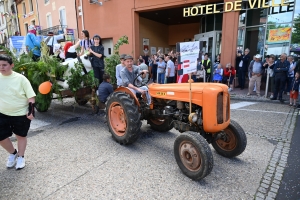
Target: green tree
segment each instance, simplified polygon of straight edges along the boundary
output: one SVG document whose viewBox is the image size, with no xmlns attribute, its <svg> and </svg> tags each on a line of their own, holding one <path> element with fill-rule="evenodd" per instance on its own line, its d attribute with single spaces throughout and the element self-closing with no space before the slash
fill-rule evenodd
<svg viewBox="0 0 300 200">
<path fill-rule="evenodd" d="M 293 27 L 292 36 L 291 43 L 294 44 L 300 44 L 300 14 L 298 14 L 298 16 L 294 19 L 294 23 Z"/>
</svg>

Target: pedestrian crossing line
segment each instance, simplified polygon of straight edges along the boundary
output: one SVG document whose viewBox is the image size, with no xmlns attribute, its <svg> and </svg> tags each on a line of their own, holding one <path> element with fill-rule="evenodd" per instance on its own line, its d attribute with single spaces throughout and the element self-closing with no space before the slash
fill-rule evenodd
<svg viewBox="0 0 300 200">
<path fill-rule="evenodd" d="M 41 120 L 35 119 L 31 121 L 30 129 L 33 130 L 37 129 L 44 126 L 46 126 L 52 124 Z"/>
<path fill-rule="evenodd" d="M 234 103 L 230 105 L 230 109 L 233 109 L 231 110 L 236 109 L 237 109 L 251 105 L 257 104 L 257 102 L 245 102 L 247 101 L 244 102 Z"/>
<path fill-rule="evenodd" d="M 282 112 L 270 111 L 260 110 L 246 109 L 234 109 L 237 110 L 245 111 L 256 112 L 262 112 L 267 113 L 282 114 L 291 114 L 288 112 Z"/>
</svg>

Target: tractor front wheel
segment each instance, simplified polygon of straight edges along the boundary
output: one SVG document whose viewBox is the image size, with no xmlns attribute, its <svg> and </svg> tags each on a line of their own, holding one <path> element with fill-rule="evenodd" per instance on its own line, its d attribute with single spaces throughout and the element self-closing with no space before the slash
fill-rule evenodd
<svg viewBox="0 0 300 200">
<path fill-rule="evenodd" d="M 199 133 L 193 132 L 185 132 L 177 137 L 174 144 L 174 153 L 176 161 L 179 167 L 184 174 L 190 178 L 194 180 L 198 180 L 202 179 L 208 175 L 211 171 L 213 167 L 213 158 L 211 150 L 207 142 Z"/>
<path fill-rule="evenodd" d="M 108 126 L 113 138 L 120 144 L 130 144 L 136 141 L 140 134 L 141 121 L 140 120 L 140 114 L 138 110 L 138 106 L 137 106 L 132 98 L 127 94 L 120 92 L 116 92 L 108 97 L 106 104 L 106 117 Z"/>
<path fill-rule="evenodd" d="M 221 136 L 219 140 L 214 140 L 212 143 L 213 148 L 221 155 L 229 158 L 237 156 L 241 154 L 245 149 L 247 144 L 247 140 L 246 135 L 243 129 L 238 123 L 233 120 L 231 120 L 229 125 L 224 131 L 224 135 Z"/>
</svg>

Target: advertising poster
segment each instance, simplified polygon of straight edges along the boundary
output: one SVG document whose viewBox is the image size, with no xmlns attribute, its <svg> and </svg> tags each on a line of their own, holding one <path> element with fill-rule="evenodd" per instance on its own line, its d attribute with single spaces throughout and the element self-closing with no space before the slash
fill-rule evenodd
<svg viewBox="0 0 300 200">
<path fill-rule="evenodd" d="M 65 40 L 68 41 L 74 41 L 75 39 L 75 33 L 74 29 L 66 29 L 67 35 L 65 36 Z"/>
<path fill-rule="evenodd" d="M 289 42 L 290 37 L 291 33 L 291 27 L 284 27 L 286 28 L 271 29 L 269 30 L 268 43 L 269 44 L 278 43 Z"/>
<path fill-rule="evenodd" d="M 189 74 L 194 72 L 197 71 L 197 60 L 199 56 L 199 51 L 200 49 L 199 45 L 199 41 L 194 41 L 196 42 L 188 42 L 180 43 L 180 47 L 181 63 L 181 69 L 183 69 L 183 74 Z"/>
</svg>

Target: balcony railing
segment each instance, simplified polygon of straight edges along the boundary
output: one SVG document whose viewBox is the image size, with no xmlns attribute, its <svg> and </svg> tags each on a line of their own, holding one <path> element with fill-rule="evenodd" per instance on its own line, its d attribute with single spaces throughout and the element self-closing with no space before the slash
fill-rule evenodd
<svg viewBox="0 0 300 200">
<path fill-rule="evenodd" d="M 58 26 L 49 27 L 51 28 L 43 29 L 38 31 L 39 35 L 42 35 L 47 36 L 48 32 L 53 32 L 54 35 L 62 34 L 65 28 L 67 28 L 67 25 L 56 25 Z"/>
</svg>

